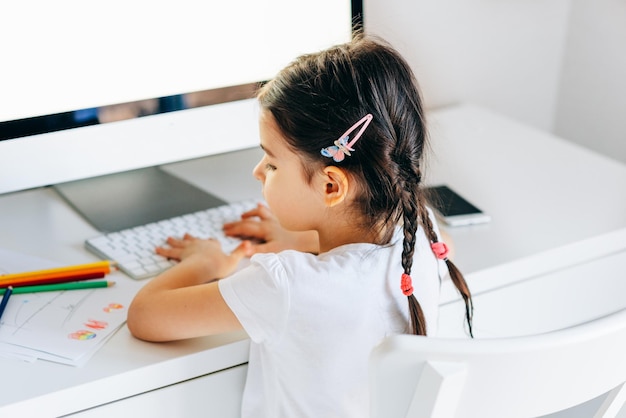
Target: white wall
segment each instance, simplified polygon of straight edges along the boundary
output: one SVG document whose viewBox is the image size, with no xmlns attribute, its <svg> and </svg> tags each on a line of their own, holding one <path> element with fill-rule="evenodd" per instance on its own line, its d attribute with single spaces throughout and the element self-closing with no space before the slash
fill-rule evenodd
<svg viewBox="0 0 626 418">
<path fill-rule="evenodd" d="M 556 111 L 555 133 L 622 161 L 626 162 L 626 0 L 573 0 L 559 93 Z"/>
<path fill-rule="evenodd" d="M 488 107 L 544 130 L 552 130 L 568 19 L 570 0 L 364 0 L 365 27 L 367 31 L 381 35 L 399 49 L 411 64 L 420 82 L 428 107 L 435 107 L 460 102 L 471 102 Z"/>
<path fill-rule="evenodd" d="M 411 64 L 422 87 L 427 105 L 434 107 L 460 102 L 476 103 L 626 162 L 626 0 L 364 0 L 365 27 L 369 31 L 383 36 L 399 49 Z"/>
</svg>

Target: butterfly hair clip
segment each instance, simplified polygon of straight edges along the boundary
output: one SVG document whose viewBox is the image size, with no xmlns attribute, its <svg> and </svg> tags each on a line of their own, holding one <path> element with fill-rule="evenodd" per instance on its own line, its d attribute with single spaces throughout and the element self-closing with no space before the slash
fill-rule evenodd
<svg viewBox="0 0 626 418">
<path fill-rule="evenodd" d="M 345 156 L 351 156 L 350 152 L 355 150 L 352 147 L 361 136 L 371 121 L 373 117 L 371 114 L 367 114 L 346 131 L 340 138 L 334 141 L 334 145 L 321 149 L 321 154 L 326 157 L 332 158 L 336 162 L 340 162 L 344 160 Z M 361 127 L 352 140 L 348 142 L 350 138 L 349 135 L 360 126 Z"/>
</svg>

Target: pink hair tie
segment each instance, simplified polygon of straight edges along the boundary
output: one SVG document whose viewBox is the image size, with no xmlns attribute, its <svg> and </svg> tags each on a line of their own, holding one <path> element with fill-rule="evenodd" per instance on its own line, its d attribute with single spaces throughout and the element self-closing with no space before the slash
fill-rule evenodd
<svg viewBox="0 0 626 418">
<path fill-rule="evenodd" d="M 411 276 L 405 273 L 403 273 L 401 279 L 401 288 L 405 296 L 409 296 L 412 295 L 414 290 L 412 284 L 412 280 Z"/>
<path fill-rule="evenodd" d="M 449 252 L 449 250 L 446 244 L 442 242 L 436 242 L 431 244 L 431 248 L 435 255 L 438 259 L 446 260 Z"/>
</svg>

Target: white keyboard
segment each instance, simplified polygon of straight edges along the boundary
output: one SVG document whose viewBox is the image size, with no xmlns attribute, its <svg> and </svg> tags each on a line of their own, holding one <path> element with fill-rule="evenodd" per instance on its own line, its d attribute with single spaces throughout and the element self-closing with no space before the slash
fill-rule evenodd
<svg viewBox="0 0 626 418">
<path fill-rule="evenodd" d="M 105 259 L 116 261 L 121 269 L 133 279 L 142 279 L 156 275 L 177 263 L 155 253 L 155 247 L 164 245 L 168 237 L 182 237 L 186 232 L 198 238 L 214 238 L 220 242 L 224 251 L 228 253 L 236 247 L 241 240 L 225 236 L 222 230 L 223 223 L 239 220 L 242 213 L 257 206 L 258 200 L 246 200 L 164 220 L 99 236 L 86 240 L 85 244 L 86 248 Z"/>
</svg>

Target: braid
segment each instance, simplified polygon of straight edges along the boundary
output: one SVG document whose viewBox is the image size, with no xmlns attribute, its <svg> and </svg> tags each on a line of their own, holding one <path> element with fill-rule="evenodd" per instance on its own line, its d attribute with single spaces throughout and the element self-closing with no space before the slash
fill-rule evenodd
<svg viewBox="0 0 626 418">
<path fill-rule="evenodd" d="M 403 287 L 406 286 L 405 280 L 409 282 L 405 294 L 407 294 L 412 331 L 416 335 L 427 335 L 427 330 L 426 323 L 423 311 L 418 301 L 413 292 L 410 276 L 413 260 L 416 238 L 416 233 L 419 225 L 417 200 L 413 188 L 418 185 L 413 186 L 405 182 L 405 186 L 400 193 L 402 208 L 403 232 L 404 232 L 402 258 L 403 276 Z"/>
<path fill-rule="evenodd" d="M 465 314 L 468 325 L 469 334 L 473 339 L 473 304 L 470 290 L 462 274 L 449 258 L 445 257 L 444 260 L 446 264 L 452 281 L 464 300 L 466 313 Z M 419 217 L 426 231 L 428 237 L 433 244 L 439 243 L 437 235 L 434 230 L 431 220 L 422 199 L 419 199 Z"/>
<path fill-rule="evenodd" d="M 433 225 L 425 205 L 422 198 L 418 201 L 419 209 L 419 218 L 425 230 L 426 234 L 428 238 L 431 242 L 438 242 L 438 238 L 436 233 L 435 233 Z"/>
</svg>

